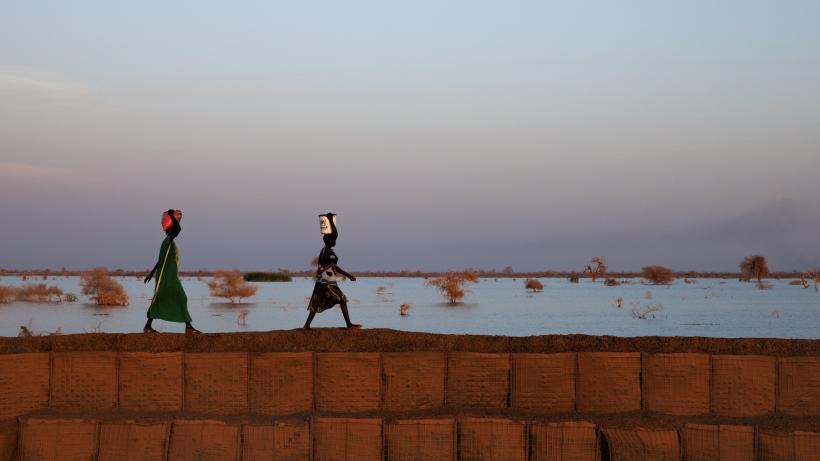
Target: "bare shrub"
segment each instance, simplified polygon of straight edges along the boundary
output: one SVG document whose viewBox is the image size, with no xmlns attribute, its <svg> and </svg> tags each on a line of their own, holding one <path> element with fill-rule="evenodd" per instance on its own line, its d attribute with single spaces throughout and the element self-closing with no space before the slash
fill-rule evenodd
<svg viewBox="0 0 820 461">
<path fill-rule="evenodd" d="M 251 285 L 245 281 L 242 273 L 238 271 L 216 271 L 212 281 L 208 282 L 211 296 L 229 299 L 232 303 L 255 295 L 259 287 Z"/>
<path fill-rule="evenodd" d="M 381 296 L 385 294 L 386 287 L 382 286 L 380 286 L 376 288 L 376 294 Z"/>
<path fill-rule="evenodd" d="M 249 312 L 247 309 L 243 309 L 238 313 L 237 318 L 237 325 L 241 327 L 244 327 L 248 325 L 247 322 L 247 317 Z"/>
<path fill-rule="evenodd" d="M 590 260 L 585 269 L 583 273 L 589 273 L 593 282 L 595 282 L 597 278 L 604 278 L 608 270 L 608 266 L 606 265 L 604 257 L 595 257 Z"/>
<path fill-rule="evenodd" d="M 669 284 L 676 279 L 673 271 L 667 267 L 656 265 L 647 266 L 642 269 L 642 277 L 646 280 L 653 284 Z"/>
<path fill-rule="evenodd" d="M 765 257 L 760 255 L 753 255 L 745 257 L 739 264 L 740 271 L 741 275 L 740 279 L 747 282 L 757 278 L 758 284 L 762 282 L 762 278 L 769 276 L 769 270 L 767 261 Z"/>
<path fill-rule="evenodd" d="M 410 304 L 404 303 L 400 305 L 400 314 L 401 316 L 405 316 L 409 315 Z"/>
<path fill-rule="evenodd" d="M 539 292 L 543 291 L 544 287 L 542 283 L 539 280 L 535 279 L 529 279 L 525 281 L 525 289 L 529 290 L 533 292 Z"/>
<path fill-rule="evenodd" d="M 568 279 L 570 283 L 579 283 L 579 275 L 574 273 L 569 275 Z"/>
<path fill-rule="evenodd" d="M 648 304 L 642 307 L 641 308 L 640 303 L 632 302 L 632 319 L 642 319 L 655 318 L 655 313 L 663 309 L 663 305 L 659 303 L 655 304 Z"/>
<path fill-rule="evenodd" d="M 35 284 L 33 285 L 27 285 L 17 290 L 17 294 L 16 296 L 18 301 L 37 303 L 58 302 L 62 300 L 63 291 L 56 286 L 48 286 L 45 284 Z"/>
<path fill-rule="evenodd" d="M 607 278 L 605 281 L 605 285 L 608 286 L 620 286 L 621 284 L 622 283 L 613 278 Z"/>
<path fill-rule="evenodd" d="M 0 304 L 7 304 L 12 302 L 16 300 L 17 296 L 18 288 L 13 286 L 0 286 Z"/>
<path fill-rule="evenodd" d="M 439 277 L 430 279 L 425 282 L 425 286 L 436 288 L 445 299 L 451 304 L 456 304 L 465 297 L 467 291 L 464 286 L 467 283 L 478 283 L 479 279 L 478 275 L 473 270 L 466 270 L 459 272 L 449 272 Z"/>
<path fill-rule="evenodd" d="M 82 294 L 87 296 L 98 305 L 113 306 L 126 306 L 129 302 L 129 298 L 122 285 L 108 274 L 108 270 L 104 267 L 99 267 L 89 271 L 85 272 L 81 274 L 80 283 L 82 290 Z"/>
</svg>

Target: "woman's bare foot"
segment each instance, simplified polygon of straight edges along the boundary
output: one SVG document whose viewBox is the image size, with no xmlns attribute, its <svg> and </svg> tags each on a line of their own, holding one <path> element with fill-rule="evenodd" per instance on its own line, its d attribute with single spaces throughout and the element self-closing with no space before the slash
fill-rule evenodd
<svg viewBox="0 0 820 461">
<path fill-rule="evenodd" d="M 158 333 L 156 330 L 151 327 L 145 327 L 143 330 L 144 333 Z"/>
<path fill-rule="evenodd" d="M 308 325 L 306 325 L 301 328 L 304 330 L 309 330 L 312 328 Z"/>
<path fill-rule="evenodd" d="M 185 332 L 187 334 L 201 334 L 201 331 L 198 330 L 192 327 L 186 327 Z"/>
</svg>

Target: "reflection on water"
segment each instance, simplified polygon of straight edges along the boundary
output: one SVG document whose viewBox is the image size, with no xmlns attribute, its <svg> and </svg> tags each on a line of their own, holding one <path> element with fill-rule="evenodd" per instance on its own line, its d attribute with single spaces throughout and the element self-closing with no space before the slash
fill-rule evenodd
<svg viewBox="0 0 820 461">
<path fill-rule="evenodd" d="M 536 294 L 525 291 L 522 279 L 485 279 L 473 286 L 464 303 L 454 306 L 442 302 L 435 290 L 424 286 L 424 279 L 359 278 L 357 282 L 340 282 L 349 299 L 352 320 L 367 327 L 445 333 L 494 334 L 516 336 L 577 333 L 597 335 L 634 336 L 652 335 L 673 336 L 817 338 L 820 324 L 820 294 L 775 279 L 772 290 L 758 290 L 753 285 L 730 280 L 699 279 L 695 284 L 676 283 L 670 286 L 650 286 L 635 282 L 616 287 L 585 281 L 575 285 L 562 279 L 541 279 L 545 290 Z M 205 332 L 228 331 L 266 331 L 301 327 L 307 315 L 306 306 L 313 287 L 312 280 L 303 278 L 281 283 L 260 283 L 257 295 L 240 303 L 231 303 L 208 295 L 207 279 L 183 278 L 194 325 Z M 134 278 L 119 278 L 130 296 L 131 304 L 125 307 L 97 307 L 83 297 L 76 303 L 50 304 L 15 303 L 0 306 L 0 336 L 16 336 L 23 325 L 37 334 L 58 331 L 63 333 L 102 332 L 141 332 L 153 288 Z M 337 307 L 316 316 L 313 327 L 341 327 L 344 321 Z M 80 293 L 78 277 L 48 279 L 47 284 L 56 284 L 66 292 Z M 632 319 L 633 306 L 640 311 L 650 304 L 663 306 L 653 319 Z M 183 332 L 185 325 L 156 321 L 153 326 L 161 331 Z M 0 277 L 0 285 L 21 285 L 25 283 L 16 277 Z M 410 304 L 409 316 L 400 316 L 400 304 Z M 622 308 L 615 307 L 620 296 Z"/>
</svg>

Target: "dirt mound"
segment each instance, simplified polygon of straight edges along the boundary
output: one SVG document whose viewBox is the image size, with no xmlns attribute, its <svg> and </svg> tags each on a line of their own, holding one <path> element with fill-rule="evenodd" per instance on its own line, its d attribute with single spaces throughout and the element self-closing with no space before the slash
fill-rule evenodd
<svg viewBox="0 0 820 461">
<path fill-rule="evenodd" d="M 181 334 L 85 334 L 22 338 L 0 337 L 0 353 L 12 353 L 57 351 L 214 352 L 248 351 L 252 352 L 295 351 L 342 352 L 392 352 L 451 351 L 497 353 L 520 352 L 544 353 L 593 351 L 598 352 L 629 352 L 672 353 L 695 352 L 714 354 L 787 356 L 820 356 L 820 340 L 751 338 L 657 337 L 623 337 L 576 335 L 552 335 L 520 337 L 469 335 L 451 335 L 411 332 L 382 329 L 349 330 L 328 328 L 307 331 L 291 330 L 251 333 L 219 333 L 188 336 Z"/>
</svg>

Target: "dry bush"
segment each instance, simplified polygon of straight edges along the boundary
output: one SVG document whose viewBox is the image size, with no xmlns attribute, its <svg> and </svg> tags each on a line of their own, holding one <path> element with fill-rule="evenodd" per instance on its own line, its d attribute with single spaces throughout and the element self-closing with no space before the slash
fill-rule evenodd
<svg viewBox="0 0 820 461">
<path fill-rule="evenodd" d="M 238 271 L 216 271 L 212 281 L 208 283 L 211 296 L 229 299 L 232 303 L 243 298 L 247 298 L 255 295 L 259 287 L 251 285 L 245 281 L 242 273 Z"/>
<path fill-rule="evenodd" d="M 7 304 L 12 302 L 17 299 L 17 293 L 19 289 L 13 286 L 0 286 L 0 304 Z"/>
<path fill-rule="evenodd" d="M 585 268 L 584 273 L 590 273 L 592 282 L 595 282 L 597 278 L 604 278 L 608 270 L 608 266 L 606 265 L 604 257 L 593 257 L 590 261 Z"/>
<path fill-rule="evenodd" d="M 642 307 L 638 303 L 632 302 L 632 319 L 642 319 L 655 318 L 655 313 L 663 309 L 663 305 L 659 303 L 655 304 L 648 304 Z"/>
<path fill-rule="evenodd" d="M 425 282 L 426 286 L 436 288 L 445 299 L 451 304 L 456 304 L 465 297 L 467 291 L 464 286 L 467 283 L 478 283 L 479 279 L 478 275 L 473 270 L 465 270 L 461 272 L 449 272 L 439 277 L 430 279 Z"/>
<path fill-rule="evenodd" d="M 642 269 L 642 277 L 653 284 L 669 284 L 675 280 L 674 272 L 670 269 L 663 266 L 655 265 L 647 266 Z"/>
<path fill-rule="evenodd" d="M 237 318 L 237 325 L 241 327 L 243 327 L 247 326 L 247 317 L 249 313 L 248 309 L 243 309 L 238 313 Z"/>
<path fill-rule="evenodd" d="M 375 289 L 377 295 L 384 295 L 385 293 L 386 288 L 384 286 L 380 286 Z"/>
<path fill-rule="evenodd" d="M 410 304 L 405 303 L 400 305 L 400 314 L 401 316 L 405 316 L 409 315 Z"/>
<path fill-rule="evenodd" d="M 569 275 L 568 279 L 570 283 L 579 283 L 579 275 L 572 273 L 574 274 Z"/>
<path fill-rule="evenodd" d="M 761 283 L 761 279 L 769 275 L 769 270 L 767 261 L 765 257 L 760 255 L 753 255 L 745 257 L 739 264 L 741 276 L 741 281 L 750 281 L 753 279 L 757 279 L 758 283 Z"/>
<path fill-rule="evenodd" d="M 87 296 L 98 305 L 111 306 L 126 306 L 129 302 L 129 298 L 122 285 L 108 274 L 108 270 L 104 267 L 99 267 L 89 271 L 85 272 L 81 274 L 80 283 L 82 290 L 82 294 Z"/>
<path fill-rule="evenodd" d="M 605 281 L 605 285 L 608 286 L 620 286 L 621 284 L 622 283 L 613 278 L 607 278 Z"/>
<path fill-rule="evenodd" d="M 543 291 L 544 287 L 542 283 L 539 280 L 535 279 L 529 279 L 525 281 L 525 289 L 529 290 L 533 292 L 539 292 Z"/>
<path fill-rule="evenodd" d="M 33 285 L 27 285 L 17 290 L 17 301 L 36 303 L 60 302 L 63 294 L 62 290 L 56 286 L 48 286 L 45 284 L 37 284 Z"/>
</svg>

